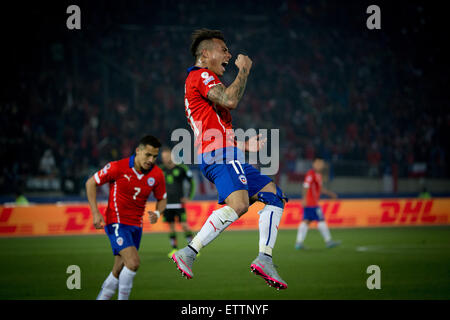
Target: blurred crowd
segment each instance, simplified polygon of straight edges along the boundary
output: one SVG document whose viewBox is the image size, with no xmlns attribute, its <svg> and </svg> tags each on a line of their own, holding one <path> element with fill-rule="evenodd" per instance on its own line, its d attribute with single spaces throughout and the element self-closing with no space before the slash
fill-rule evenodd
<svg viewBox="0 0 450 320">
<path fill-rule="evenodd" d="M 62 190 L 78 192 L 88 175 L 109 161 L 131 155 L 137 140 L 144 134 L 150 133 L 160 138 L 163 143 L 170 144 L 170 133 L 177 128 L 188 128 L 184 113 L 184 83 L 187 68 L 194 63 L 189 51 L 190 33 L 198 27 L 221 28 L 234 59 L 239 53 L 249 54 L 254 63 L 244 96 L 237 110 L 232 113 L 235 128 L 280 128 L 281 173 L 293 172 L 298 159 L 312 160 L 315 156 L 322 156 L 332 164 L 347 161 L 367 164 L 367 175 L 377 177 L 395 170 L 399 176 L 450 177 L 447 130 L 450 124 L 449 100 L 443 98 L 448 80 L 446 74 L 436 72 L 439 52 L 428 47 L 424 55 L 416 47 L 421 45 L 430 22 L 425 9 L 413 4 L 403 8 L 419 22 L 395 26 L 396 32 L 369 31 L 365 26 L 366 13 L 355 14 L 350 1 L 347 7 L 328 1 L 261 1 L 257 7 L 254 2 L 230 1 L 225 4 L 215 1 L 194 3 L 183 1 L 119 3 L 113 5 L 100 1 L 88 11 L 81 5 L 83 17 L 81 31 L 54 31 L 54 35 L 35 40 L 32 59 L 17 67 L 15 78 L 16 84 L 1 104 L 1 131 L 2 177 L 0 188 L 3 194 L 24 186 L 27 178 L 40 176 L 60 178 Z M 234 80 L 237 69 L 230 65 L 222 80 L 227 86 Z M 51 35 L 51 25 L 43 26 L 41 32 Z"/>
</svg>

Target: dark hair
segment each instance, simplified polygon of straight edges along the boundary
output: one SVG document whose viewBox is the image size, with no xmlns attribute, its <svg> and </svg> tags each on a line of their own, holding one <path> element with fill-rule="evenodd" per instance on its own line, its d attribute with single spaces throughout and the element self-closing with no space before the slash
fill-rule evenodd
<svg viewBox="0 0 450 320">
<path fill-rule="evenodd" d="M 218 39 L 225 41 L 224 35 L 223 35 L 222 31 L 218 30 L 212 30 L 204 28 L 200 29 L 198 29 L 193 32 L 191 36 L 192 41 L 190 49 L 192 55 L 196 58 L 201 53 L 197 52 L 199 46 L 202 41 L 206 40 L 210 40 L 215 38 Z"/>
<path fill-rule="evenodd" d="M 139 146 L 144 146 L 148 145 L 152 146 L 156 148 L 160 148 L 161 146 L 161 142 L 155 137 L 151 135 L 147 135 L 142 138 L 141 138 L 139 142 Z"/>
</svg>

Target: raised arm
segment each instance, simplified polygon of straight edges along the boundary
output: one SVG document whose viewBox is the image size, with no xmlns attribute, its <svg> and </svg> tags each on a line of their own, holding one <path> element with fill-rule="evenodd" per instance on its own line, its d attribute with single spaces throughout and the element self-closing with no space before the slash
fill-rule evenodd
<svg viewBox="0 0 450 320">
<path fill-rule="evenodd" d="M 235 62 L 235 63 L 239 70 L 238 74 L 233 82 L 228 88 L 221 84 L 215 86 L 209 90 L 208 95 L 208 99 L 217 104 L 226 108 L 231 109 L 235 109 L 238 103 L 241 99 L 245 90 L 246 85 L 248 76 L 252 65 L 251 59 L 247 56 L 239 54 Z"/>
</svg>

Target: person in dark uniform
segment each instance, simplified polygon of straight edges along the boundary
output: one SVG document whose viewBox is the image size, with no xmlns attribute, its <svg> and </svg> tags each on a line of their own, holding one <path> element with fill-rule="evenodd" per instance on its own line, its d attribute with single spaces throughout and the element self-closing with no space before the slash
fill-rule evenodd
<svg viewBox="0 0 450 320">
<path fill-rule="evenodd" d="M 187 166 L 182 164 L 178 165 L 173 162 L 171 155 L 171 149 L 168 147 L 163 147 L 161 153 L 162 164 L 161 168 L 165 175 L 167 195 L 167 205 L 163 215 L 164 221 L 168 223 L 170 229 L 169 236 L 172 249 L 168 256 L 171 257 L 178 249 L 177 239 L 175 227 L 175 220 L 177 219 L 183 230 L 188 244 L 192 239 L 192 232 L 189 228 L 187 221 L 185 208 L 184 207 L 187 201 L 192 200 L 195 194 L 195 181 L 191 172 Z M 186 180 L 189 184 L 189 192 L 187 197 L 185 194 L 186 192 L 184 186 Z"/>
</svg>

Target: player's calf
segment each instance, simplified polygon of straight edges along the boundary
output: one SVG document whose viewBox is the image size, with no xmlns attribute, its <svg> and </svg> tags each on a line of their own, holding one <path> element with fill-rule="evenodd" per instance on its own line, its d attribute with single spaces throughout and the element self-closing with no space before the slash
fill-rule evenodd
<svg viewBox="0 0 450 320">
<path fill-rule="evenodd" d="M 111 272 L 104 282 L 103 282 L 101 290 L 96 299 L 97 300 L 110 300 L 115 293 L 119 285 L 119 279 Z"/>
<path fill-rule="evenodd" d="M 272 249 L 274 248 L 277 236 L 279 223 L 280 223 L 284 207 L 284 203 L 288 200 L 283 194 L 280 188 L 276 186 L 276 193 L 263 191 L 258 193 L 258 200 L 265 203 L 265 207 L 257 213 L 260 215 L 259 222 L 260 239 L 259 242 L 259 252 L 272 257 Z"/>
<path fill-rule="evenodd" d="M 259 224 L 260 237 L 259 244 L 259 256 L 252 262 L 251 267 L 252 272 L 262 277 L 267 283 L 269 285 L 278 289 L 283 289 L 287 288 L 287 284 L 278 274 L 272 260 L 272 249 L 274 248 L 277 237 L 279 222 L 280 224 L 285 202 L 289 200 L 284 195 L 280 188 L 272 184 L 269 188 L 274 186 L 276 189 L 276 194 L 266 190 L 268 189 L 267 187 L 257 194 L 259 201 L 265 203 L 264 208 L 257 213 L 260 215 Z"/>
<path fill-rule="evenodd" d="M 232 208 L 228 206 L 223 207 L 214 211 L 208 218 L 205 223 L 189 245 L 198 253 L 202 248 L 208 244 L 213 240 L 232 223 L 239 218 L 237 213 Z"/>
<path fill-rule="evenodd" d="M 119 283 L 118 290 L 119 288 L 118 299 L 121 300 L 128 300 L 133 286 L 133 281 L 140 264 L 139 254 L 138 256 L 137 247 L 131 246 L 124 249 L 119 252 L 124 262 L 124 266 L 120 273 L 119 278 Z"/>
<path fill-rule="evenodd" d="M 214 239 L 232 223 L 239 218 L 236 212 L 230 206 L 226 206 L 214 211 L 208 218 L 200 230 L 187 247 L 183 248 L 172 255 L 172 259 L 176 264 L 182 275 L 189 279 L 193 278 L 192 266 L 195 259 L 200 250 Z"/>
<path fill-rule="evenodd" d="M 119 287 L 118 300 L 128 300 L 130 295 L 133 284 L 133 281 L 136 274 L 136 272 L 129 269 L 125 266 L 122 270 L 119 276 Z"/>
</svg>

